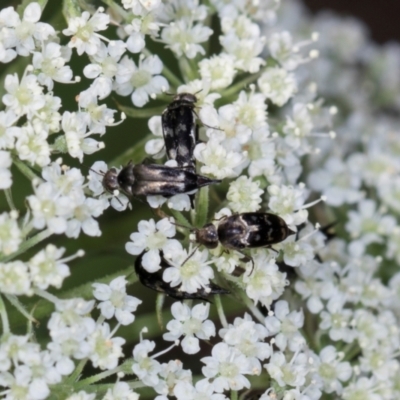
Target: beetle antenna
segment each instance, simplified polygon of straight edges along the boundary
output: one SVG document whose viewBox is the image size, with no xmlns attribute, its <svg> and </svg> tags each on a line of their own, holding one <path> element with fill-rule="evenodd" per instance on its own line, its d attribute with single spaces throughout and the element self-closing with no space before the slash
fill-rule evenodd
<svg viewBox="0 0 400 400">
<path fill-rule="evenodd" d="M 200 246 L 201 245 L 197 245 L 193 251 L 188 256 L 181 265 L 181 267 L 193 256 Z"/>
</svg>

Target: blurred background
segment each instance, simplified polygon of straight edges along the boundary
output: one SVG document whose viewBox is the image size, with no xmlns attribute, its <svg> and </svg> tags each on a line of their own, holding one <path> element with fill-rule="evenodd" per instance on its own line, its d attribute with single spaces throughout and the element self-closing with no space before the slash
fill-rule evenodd
<svg viewBox="0 0 400 400">
<path fill-rule="evenodd" d="M 384 43 L 393 40 L 400 41 L 400 25 L 398 24 L 397 17 L 400 13 L 400 2 L 397 0 L 388 0 L 378 3 L 375 1 L 359 1 L 337 0 L 303 0 L 303 2 L 309 9 L 312 13 L 316 13 L 322 10 L 332 10 L 342 15 L 347 15 L 355 17 L 364 22 L 369 28 L 372 39 L 379 43 Z"/>
</svg>

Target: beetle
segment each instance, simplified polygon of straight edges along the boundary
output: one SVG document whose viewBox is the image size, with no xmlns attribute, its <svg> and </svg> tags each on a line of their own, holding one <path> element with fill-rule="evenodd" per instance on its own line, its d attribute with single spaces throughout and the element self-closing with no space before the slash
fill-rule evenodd
<svg viewBox="0 0 400 400">
<path fill-rule="evenodd" d="M 114 168 L 109 169 L 103 176 L 103 185 L 105 189 L 112 193 L 118 189 L 128 196 L 140 196 L 161 195 L 168 198 L 178 194 L 182 194 L 189 193 L 204 186 L 221 182 L 220 180 L 216 180 L 197 174 L 193 171 L 178 167 L 173 167 L 156 164 L 135 164 L 130 163 L 119 172 Z"/>
<path fill-rule="evenodd" d="M 161 260 L 161 269 L 153 273 L 149 273 L 142 265 L 142 260 L 145 253 L 144 252 L 138 256 L 135 262 L 135 271 L 141 283 L 145 286 L 153 290 L 167 295 L 178 300 L 192 299 L 196 299 L 205 301 L 209 301 L 208 298 L 210 295 L 221 294 L 230 294 L 228 290 L 222 288 L 215 284 L 210 282 L 206 288 L 202 287 L 194 293 L 188 293 L 179 290 L 179 287 L 172 287 L 162 279 L 163 271 L 170 266 L 167 261 L 163 256 L 162 252 L 160 252 Z"/>
<path fill-rule="evenodd" d="M 195 121 L 196 113 L 194 110 L 197 99 L 196 94 L 186 93 L 179 93 L 174 96 L 172 101 L 162 113 L 162 130 L 166 149 L 167 157 L 176 161 L 179 167 L 185 167 L 195 171 L 195 166 L 194 149 L 198 141 L 198 127 Z"/>
<path fill-rule="evenodd" d="M 225 248 L 239 251 L 248 248 L 253 248 L 266 247 L 283 241 L 290 235 L 296 233 L 290 229 L 282 218 L 274 214 L 257 212 L 249 212 L 222 217 L 217 227 L 211 223 L 207 224 L 202 228 L 195 230 L 196 241 L 200 244 L 210 249 L 216 248 L 220 242 Z"/>
<path fill-rule="evenodd" d="M 174 224 L 195 232 L 195 241 L 199 244 L 184 262 L 186 262 L 197 250 L 200 245 L 204 245 L 207 249 L 216 249 L 220 243 L 226 249 L 231 250 L 235 250 L 243 254 L 250 259 L 254 267 L 254 260 L 242 251 L 247 248 L 253 248 L 268 247 L 283 241 L 289 236 L 296 233 L 290 229 L 282 218 L 274 214 L 258 212 L 248 212 L 222 217 L 217 227 L 212 223 L 207 224 L 200 228 L 189 228 L 186 226 L 175 223 Z"/>
</svg>

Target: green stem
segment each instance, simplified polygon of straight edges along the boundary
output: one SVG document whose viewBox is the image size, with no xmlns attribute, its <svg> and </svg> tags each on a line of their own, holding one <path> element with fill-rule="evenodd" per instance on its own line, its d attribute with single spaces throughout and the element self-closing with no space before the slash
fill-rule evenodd
<svg viewBox="0 0 400 400">
<path fill-rule="evenodd" d="M 223 327 L 226 328 L 228 327 L 228 323 L 226 318 L 222 304 L 220 295 L 215 295 L 214 298 L 215 303 L 220 320 Z"/>
<path fill-rule="evenodd" d="M 52 232 L 47 229 L 40 232 L 34 236 L 22 243 L 17 251 L 7 256 L 0 257 L 0 262 L 7 262 L 22 254 L 39 243 L 46 239 L 52 235 Z"/>
<path fill-rule="evenodd" d="M 28 179 L 32 181 L 39 178 L 38 177 L 34 172 L 33 172 L 31 168 L 30 168 L 16 156 L 13 156 L 13 162 L 17 167 L 23 175 L 25 175 Z"/>
<path fill-rule="evenodd" d="M 263 324 L 265 323 L 265 318 L 263 314 L 260 311 L 254 304 L 252 300 L 248 298 L 245 292 L 241 291 L 240 292 L 242 300 L 246 306 L 251 312 L 257 320 Z"/>
<path fill-rule="evenodd" d="M 104 379 L 121 371 L 121 366 L 119 366 L 111 370 L 107 370 L 80 381 L 75 385 L 79 387 L 79 388 L 83 386 L 87 386 Z"/>
<path fill-rule="evenodd" d="M 155 115 L 161 115 L 163 111 L 165 108 L 164 106 L 160 107 L 155 107 L 142 109 L 125 106 L 119 105 L 117 102 L 118 109 L 126 114 L 126 116 L 134 118 L 142 119 L 146 119 L 151 117 Z"/>
<path fill-rule="evenodd" d="M 122 154 L 117 157 L 110 162 L 109 165 L 114 166 L 119 166 L 124 165 L 131 160 L 134 164 L 135 163 L 141 162 L 145 155 L 146 154 L 144 149 L 146 142 L 150 139 L 155 137 L 152 135 L 148 135 L 142 139 Z"/>
<path fill-rule="evenodd" d="M 3 300 L 2 296 L 0 296 L 0 316 L 3 328 L 3 335 L 9 334 L 10 332 L 10 328 L 7 311 Z"/>
<path fill-rule="evenodd" d="M 194 225 L 199 228 L 203 227 L 207 222 L 208 217 L 209 201 L 209 187 L 204 187 L 199 190 L 197 197 L 196 210 Z"/>
<path fill-rule="evenodd" d="M 64 16 L 67 21 L 71 18 L 80 16 L 82 14 L 81 9 L 79 5 L 79 0 L 64 0 L 63 3 L 63 12 Z"/>
<path fill-rule="evenodd" d="M 164 303 L 165 297 L 166 296 L 162 293 L 158 293 L 157 295 L 156 302 L 156 311 L 157 319 L 161 332 L 163 329 L 163 318 L 162 311 Z"/>
<path fill-rule="evenodd" d="M 17 296 L 11 295 L 5 295 L 5 296 L 10 303 L 29 321 L 33 323 L 38 324 L 38 321 L 27 311 L 25 307 L 19 300 Z"/>
<path fill-rule="evenodd" d="M 343 361 L 352 361 L 354 357 L 360 353 L 361 351 L 359 346 L 351 344 L 351 345 L 346 346 L 344 350 L 343 348 L 343 351 L 345 354 Z"/>
<path fill-rule="evenodd" d="M 44 290 L 37 288 L 34 291 L 37 295 L 45 299 L 50 302 L 50 303 L 55 304 L 59 303 L 60 299 L 48 292 Z"/>
<path fill-rule="evenodd" d="M 116 3 L 115 0 L 102 0 L 103 3 L 107 5 L 114 11 L 121 16 L 124 20 L 128 22 L 129 20 L 129 13 Z"/>
<path fill-rule="evenodd" d="M 87 362 L 87 359 L 82 359 L 78 364 L 75 369 L 69 377 L 68 376 L 67 382 L 71 384 L 74 384 L 79 378 Z M 80 381 L 79 384 L 81 383 Z"/>
<path fill-rule="evenodd" d="M 255 82 L 261 75 L 265 70 L 267 68 L 263 67 L 258 73 L 254 74 L 252 74 L 226 89 L 220 92 L 221 96 L 221 98 L 229 98 L 237 93 L 248 85 Z"/>
<path fill-rule="evenodd" d="M 164 63 L 162 73 L 172 85 L 172 86 L 176 88 L 182 85 L 182 83 L 180 79 L 168 68 L 167 68 Z"/>
<path fill-rule="evenodd" d="M 193 71 L 192 66 L 188 59 L 186 57 L 182 57 L 178 59 L 179 65 L 182 74 L 185 79 L 185 81 L 190 81 L 195 79 L 196 77 L 196 72 Z"/>
<path fill-rule="evenodd" d="M 236 391 L 231 391 L 231 394 L 230 399 L 233 400 L 238 400 L 238 392 Z"/>
<path fill-rule="evenodd" d="M 11 189 L 9 188 L 10 189 L 5 189 L 4 191 L 6 199 L 7 202 L 9 206 L 12 211 L 16 211 L 16 209 L 15 205 L 13 201 Z"/>
<path fill-rule="evenodd" d="M 190 223 L 181 212 L 171 209 L 170 211 L 172 215 L 178 223 L 187 228 L 187 229 L 191 229 L 191 225 Z"/>
<path fill-rule="evenodd" d="M 164 63 L 162 73 L 173 86 L 177 87 L 181 85 L 182 85 L 182 81 L 167 67 L 166 67 Z M 149 56 L 153 54 L 147 49 L 143 49 L 142 52 L 147 56 Z"/>
<path fill-rule="evenodd" d="M 134 382 L 127 382 L 130 388 L 133 389 L 137 389 L 145 387 L 145 386 L 142 382 L 138 381 Z"/>
</svg>

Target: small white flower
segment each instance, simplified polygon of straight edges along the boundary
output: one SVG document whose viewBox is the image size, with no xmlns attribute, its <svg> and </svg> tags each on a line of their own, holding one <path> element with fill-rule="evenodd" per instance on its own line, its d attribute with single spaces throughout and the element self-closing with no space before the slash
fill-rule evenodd
<svg viewBox="0 0 400 400">
<path fill-rule="evenodd" d="M 284 354 L 280 352 L 275 352 L 272 355 L 269 363 L 265 365 L 266 368 L 272 379 L 273 379 L 277 382 L 279 386 L 284 387 L 287 385 L 294 386 L 300 386 L 304 385 L 307 372 L 307 365 L 301 362 L 293 362 L 294 360 L 288 362 L 286 359 Z M 297 358 L 295 354 L 294 358 L 302 360 L 304 358 L 297 355 Z"/>
<path fill-rule="evenodd" d="M 95 331 L 88 337 L 88 342 L 91 347 L 91 353 L 89 357 L 94 367 L 98 367 L 101 369 L 106 369 L 110 370 L 114 368 L 118 365 L 118 359 L 123 356 L 122 346 L 125 342 L 125 339 L 118 337 L 111 337 L 110 327 L 106 322 L 101 325 L 97 326 Z"/>
<path fill-rule="evenodd" d="M 13 125 L 18 119 L 12 110 L 5 111 L 0 111 L 0 149 L 10 149 L 14 147 L 15 137 L 18 131 Z"/>
<path fill-rule="evenodd" d="M 313 260 L 315 256 L 313 248 L 310 244 L 305 241 L 301 240 L 296 241 L 295 235 L 290 235 L 284 242 L 277 244 L 277 248 L 283 251 L 284 262 L 288 265 L 294 267 L 298 267 L 304 265 Z"/>
<path fill-rule="evenodd" d="M 171 253 L 168 259 L 171 266 L 165 269 L 163 273 L 163 279 L 165 282 L 169 282 L 172 287 L 175 287 L 179 285 L 179 290 L 189 293 L 194 293 L 201 288 L 206 288 L 209 284 L 210 280 L 214 278 L 214 273 L 212 269 L 209 265 L 212 261 L 208 261 L 208 252 L 206 248 L 202 251 L 197 250 L 193 253 L 191 246 L 187 252 L 185 249 Z"/>
<path fill-rule="evenodd" d="M 353 310 L 344 308 L 344 301 L 341 295 L 331 297 L 327 304 L 327 311 L 322 311 L 320 314 L 321 319 L 320 328 L 324 330 L 329 330 L 329 337 L 334 341 L 342 340 L 349 344 L 354 340 L 356 332 L 351 328 L 351 320 L 353 316 Z"/>
<path fill-rule="evenodd" d="M 277 214 L 285 220 L 288 225 L 298 225 L 306 221 L 308 216 L 308 211 L 302 208 L 304 201 L 305 193 L 304 186 L 300 185 L 297 187 L 272 185 L 267 188 L 270 197 L 268 205 L 272 212 Z"/>
<path fill-rule="evenodd" d="M 114 316 L 121 325 L 129 325 L 134 321 L 135 317 L 133 313 L 142 302 L 142 301 L 132 296 L 126 295 L 126 286 L 127 282 L 124 276 L 120 276 L 111 281 L 109 285 L 97 283 L 92 284 L 94 289 L 93 294 L 95 298 L 101 301 L 97 307 L 100 309 L 103 316 L 108 319 L 112 318 Z"/>
<path fill-rule="evenodd" d="M 4 263 L 0 263 L 0 292 L 15 295 L 32 295 L 31 282 L 29 274 L 27 265 L 20 261 L 13 261 L 15 262 Z"/>
<path fill-rule="evenodd" d="M 32 64 L 35 70 L 39 70 L 38 80 L 41 85 L 46 86 L 48 90 L 52 90 L 54 85 L 54 81 L 65 83 L 71 82 L 73 75 L 71 68 L 65 65 L 66 60 L 62 51 L 62 47 L 57 43 L 49 42 L 43 48 L 41 53 L 37 52 L 33 52 Z"/>
<path fill-rule="evenodd" d="M 99 99 L 104 99 L 111 93 L 114 79 L 118 70 L 118 63 L 127 48 L 123 41 L 118 40 L 110 42 L 107 46 L 101 43 L 100 47 L 96 53 L 91 56 L 92 63 L 85 66 L 83 72 L 86 77 L 90 79 L 94 79 L 94 83 L 90 87 Z"/>
<path fill-rule="evenodd" d="M 52 313 L 51 317 L 48 323 L 49 333 L 53 341 L 48 344 L 48 349 L 60 355 L 64 358 L 72 357 L 78 359 L 86 358 L 93 352 L 93 347 L 88 343 L 87 338 L 96 330 L 96 323 L 92 318 L 85 316 L 93 309 L 94 301 L 86 302 L 82 299 L 77 299 L 59 301 L 56 305 L 57 311 Z"/>
<path fill-rule="evenodd" d="M 252 181 L 252 179 L 245 176 L 241 176 L 230 184 L 228 192 L 226 196 L 228 201 L 229 201 L 228 205 L 231 210 L 236 213 L 251 212 L 257 211 L 260 207 L 261 201 L 261 196 L 263 192 L 258 181 Z"/>
<path fill-rule="evenodd" d="M 145 149 L 146 153 L 150 155 L 156 159 L 162 158 L 165 154 L 165 147 L 163 136 L 163 132 L 161 122 L 161 116 L 154 116 L 149 119 L 148 123 L 148 127 L 152 134 L 159 138 L 150 140 L 146 142 Z"/>
<path fill-rule="evenodd" d="M 18 215 L 15 213 L 4 213 L 6 212 L 0 214 L 0 252 L 4 254 L 4 255 L 8 255 L 16 251 L 22 241 L 22 233 L 18 225 L 17 219 Z"/>
<path fill-rule="evenodd" d="M 38 229 L 43 229 L 46 225 L 52 232 L 57 234 L 64 233 L 67 228 L 67 223 L 66 219 L 71 215 L 73 205 L 68 197 L 60 196 L 52 184 L 47 182 L 34 187 L 35 191 L 35 195 L 28 196 L 27 200 L 31 209 L 33 214 L 33 218 L 32 222 L 34 227 Z"/>
<path fill-rule="evenodd" d="M 161 395 L 172 394 L 175 386 L 178 382 L 192 382 L 192 374 L 191 370 L 183 370 L 183 364 L 179 359 L 175 359 L 161 365 L 161 370 L 159 374 L 161 379 L 158 384 L 154 386 L 154 390 Z"/>
<path fill-rule="evenodd" d="M 84 154 L 91 154 L 104 147 L 104 143 L 99 142 L 92 138 L 89 138 L 90 132 L 87 132 L 87 126 L 89 122 L 89 117 L 87 113 L 79 112 L 81 113 L 72 113 L 65 111 L 62 117 L 62 127 L 65 134 L 65 142 L 67 150 L 71 157 L 78 158 L 82 163 Z"/>
<path fill-rule="evenodd" d="M 250 387 L 250 382 L 243 374 L 251 374 L 250 365 L 246 357 L 238 350 L 229 346 L 225 343 L 217 343 L 212 350 L 212 356 L 202 358 L 201 361 L 206 364 L 201 370 L 206 378 L 214 378 L 213 382 L 214 390 L 220 394 L 226 390 L 239 390 Z"/>
<path fill-rule="evenodd" d="M 67 222 L 66 236 L 70 237 L 77 238 L 82 230 L 87 236 L 101 236 L 101 231 L 98 223 L 93 217 L 99 217 L 108 206 L 108 202 L 104 199 L 87 198 L 81 193 L 76 192 L 71 195 L 70 200 L 72 203 L 71 217 Z"/>
<path fill-rule="evenodd" d="M 293 42 L 292 35 L 287 31 L 273 33 L 268 39 L 268 45 L 271 56 L 277 60 L 285 69 L 289 70 L 293 70 L 297 68 L 299 64 L 303 63 L 306 59 L 299 52 L 299 46 L 296 46 Z"/>
<path fill-rule="evenodd" d="M 61 98 L 55 96 L 51 93 L 46 93 L 44 96 L 45 101 L 45 105 L 40 109 L 36 112 L 31 121 L 33 127 L 35 132 L 41 132 L 43 131 L 49 134 L 56 132 L 59 132 L 60 128 L 61 115 L 58 111 L 61 107 Z"/>
<path fill-rule="evenodd" d="M 248 153 L 248 158 L 250 163 L 248 167 L 248 173 L 250 177 L 264 176 L 273 182 L 271 178 L 275 172 L 275 162 L 276 154 L 275 143 L 269 136 L 269 132 L 267 132 L 263 129 L 253 132 L 251 137 L 246 146 Z"/>
<path fill-rule="evenodd" d="M 214 256 L 213 259 L 213 263 L 216 267 L 218 271 L 222 271 L 228 274 L 232 274 L 235 269 L 243 262 L 244 255 L 236 251 L 232 251 L 226 252 L 220 244 L 217 248 L 210 251 Z"/>
<path fill-rule="evenodd" d="M 138 227 L 139 232 L 132 233 L 130 236 L 131 242 L 127 242 L 125 246 L 127 252 L 133 255 L 139 255 L 145 250 L 147 250 L 143 257 L 142 262 L 143 267 L 149 272 L 157 272 L 161 267 L 161 259 L 159 251 L 163 251 L 165 258 L 169 258 L 181 250 L 181 245 L 179 241 L 175 239 L 169 239 L 175 236 L 176 232 L 175 226 L 167 217 L 155 223 L 153 219 L 146 221 L 143 220 L 139 222 Z"/>
<path fill-rule="evenodd" d="M 16 146 L 15 147 L 21 160 L 25 160 L 31 163 L 31 165 L 37 164 L 42 167 L 47 165 L 51 162 L 50 155 L 50 147 L 47 141 L 47 132 L 45 131 L 36 132 L 31 124 L 27 124 L 20 129 L 17 138 Z"/>
<path fill-rule="evenodd" d="M 211 89 L 214 90 L 223 89 L 227 87 L 232 83 L 234 78 L 236 74 L 236 70 L 234 64 L 234 58 L 227 54 L 222 53 L 218 55 L 215 55 L 208 59 L 203 59 L 199 64 L 201 78 L 204 80 L 211 80 Z"/>
<path fill-rule="evenodd" d="M 66 400 L 94 400 L 96 396 L 96 394 L 91 393 L 89 394 L 82 390 L 77 393 L 75 393 L 68 397 Z"/>
<path fill-rule="evenodd" d="M 201 4 L 199 0 L 190 0 L 184 1 L 178 0 L 174 0 L 170 2 L 165 2 L 161 6 L 157 11 L 157 17 L 161 19 L 163 23 L 164 21 L 169 23 L 181 18 L 192 21 L 204 21 L 207 17 L 209 13 L 209 9 L 208 6 Z"/>
<path fill-rule="evenodd" d="M 254 323 L 250 315 L 246 313 L 244 318 L 237 317 L 234 321 L 234 324 L 220 330 L 219 334 L 227 344 L 240 350 L 247 358 L 251 366 L 252 374 L 259 375 L 262 370 L 260 361 L 267 359 L 271 354 L 271 348 L 269 344 L 263 342 L 268 335 L 268 331 L 263 325 Z"/>
<path fill-rule="evenodd" d="M 44 180 L 54 185 L 54 186 L 59 193 L 66 196 L 69 196 L 73 193 L 83 193 L 83 189 L 84 179 L 81 172 L 78 168 L 68 168 L 66 165 L 60 166 L 60 163 L 55 162 L 47 166 L 42 169 L 42 176 Z"/>
<path fill-rule="evenodd" d="M 254 132 L 260 130 L 267 132 L 269 132 L 267 121 L 267 107 L 265 103 L 265 99 L 264 95 L 260 93 L 256 93 L 254 86 L 251 86 L 251 89 L 249 93 L 242 91 L 240 92 L 237 100 L 233 104 L 236 109 L 236 118 L 239 124 L 244 125 L 249 128 Z"/>
<path fill-rule="evenodd" d="M 239 39 L 233 31 L 219 38 L 225 52 L 235 58 L 235 68 L 246 72 L 255 73 L 259 71 L 261 66 L 265 64 L 265 60 L 259 56 L 263 50 L 265 43 L 265 38 L 261 37 L 253 38 Z"/>
<path fill-rule="evenodd" d="M 128 383 L 124 382 L 117 382 L 112 388 L 108 389 L 106 394 L 105 395 L 102 399 L 103 400 L 139 400 L 139 395 L 131 390 Z"/>
<path fill-rule="evenodd" d="M 207 379 L 203 379 L 198 381 L 194 387 L 191 383 L 185 381 L 177 382 L 173 392 L 177 399 L 178 400 L 228 400 L 225 395 L 221 394 L 214 393 L 214 388 L 212 384 Z"/>
<path fill-rule="evenodd" d="M 205 50 L 199 43 L 206 42 L 213 32 L 210 28 L 199 24 L 192 26 L 192 23 L 182 19 L 181 20 L 175 21 L 163 29 L 161 36 L 162 41 L 168 45 L 166 47 L 171 49 L 178 58 L 184 55 L 191 60 L 199 53 L 204 56 Z"/>
<path fill-rule="evenodd" d="M 65 252 L 65 248 L 57 248 L 50 243 L 46 248 L 38 253 L 29 260 L 27 264 L 29 268 L 32 280 L 32 284 L 37 287 L 44 290 L 48 288 L 51 285 L 57 288 L 60 288 L 65 278 L 70 275 L 70 271 L 67 265 L 60 259 Z"/>
<path fill-rule="evenodd" d="M 14 27 L 15 39 L 16 43 L 15 44 L 17 53 L 23 56 L 28 56 L 35 48 L 36 43 L 42 43 L 52 36 L 55 36 L 55 31 L 53 27 L 46 23 L 38 22 L 41 16 L 42 11 L 38 2 L 31 2 L 24 10 L 22 21 L 18 18 L 14 23 L 12 22 L 13 18 L 9 22 L 9 26 Z"/>
<path fill-rule="evenodd" d="M 330 157 L 326 162 L 323 167 L 310 173 L 307 182 L 311 189 L 321 192 L 326 198 L 326 203 L 334 207 L 337 207 L 345 203 L 354 203 L 358 201 L 364 196 L 360 189 L 362 181 L 361 175 L 357 164 L 350 157 L 346 162 L 336 157 Z"/>
<path fill-rule="evenodd" d="M 68 28 L 63 30 L 63 34 L 67 36 L 73 36 L 68 44 L 69 48 L 76 48 L 78 55 L 82 55 L 85 51 L 89 55 L 93 55 L 100 49 L 100 39 L 96 32 L 107 29 L 110 19 L 109 15 L 104 13 L 101 9 L 98 9 L 91 17 L 89 12 L 85 11 L 79 16 L 70 18 L 68 22 Z"/>
<path fill-rule="evenodd" d="M 253 272 L 253 263 L 249 262 L 246 267 L 247 271 L 243 278 L 243 282 L 246 286 L 246 292 L 249 298 L 253 300 L 256 305 L 259 302 L 268 308 L 273 301 L 280 297 L 288 283 L 286 279 L 286 274 L 279 271 L 279 269 L 274 259 L 269 256 L 268 251 L 262 250 L 258 250 L 254 256 L 253 254 L 254 268 Z"/>
<path fill-rule="evenodd" d="M 6 48 L 4 43 L 1 43 L 0 41 L 0 62 L 4 63 L 8 63 L 9 62 L 16 58 L 17 54 L 15 50 L 10 48 Z M 4 9 L 0 11 L 4 11 L 6 9 Z"/>
<path fill-rule="evenodd" d="M 334 346 L 330 345 L 323 348 L 319 354 L 320 361 L 317 366 L 317 370 L 324 383 L 324 390 L 328 393 L 336 392 L 339 396 L 342 392 L 342 382 L 348 381 L 352 374 L 352 369 L 349 362 L 341 362 L 344 354 L 338 353 Z"/>
<path fill-rule="evenodd" d="M 161 364 L 153 358 L 148 356 L 148 353 L 154 350 L 155 346 L 155 342 L 147 340 L 143 340 L 134 347 L 133 354 L 134 362 L 132 366 L 132 370 L 135 375 L 147 386 L 154 387 L 159 381 L 159 377 L 158 375 L 161 370 Z"/>
<path fill-rule="evenodd" d="M 159 57 L 155 55 L 146 58 L 140 57 L 138 67 L 134 62 L 126 56 L 122 59 L 118 66 L 118 71 L 116 77 L 116 92 L 121 95 L 124 96 L 131 94 L 132 103 L 137 107 L 143 107 L 149 100 L 149 96 L 153 96 L 169 89 L 168 81 L 162 76 L 160 74 L 163 68 L 163 64 Z"/>
<path fill-rule="evenodd" d="M 95 91 L 89 88 L 89 89 L 84 91 L 79 94 L 79 99 L 78 103 L 81 109 L 87 113 L 88 119 L 87 124 L 91 134 L 96 133 L 103 135 L 106 131 L 106 127 L 109 126 L 115 125 L 114 118 L 115 110 L 109 108 L 104 104 L 98 104 L 98 100 L 97 95 Z"/>
<path fill-rule="evenodd" d="M 348 221 L 346 225 L 346 229 L 353 238 L 361 240 L 366 245 L 373 243 L 381 243 L 384 236 L 390 236 L 397 223 L 393 215 L 384 215 L 377 209 L 377 205 L 375 201 L 371 199 L 363 199 L 358 204 L 358 211 L 349 210 L 348 215 Z"/>
<path fill-rule="evenodd" d="M 351 400 L 358 397 L 358 398 L 366 400 L 381 400 L 383 397 L 376 393 L 374 389 L 378 383 L 374 377 L 369 378 L 364 376 L 362 376 L 353 382 L 349 383 L 349 385 L 345 387 L 341 396 L 345 400 Z"/>
<path fill-rule="evenodd" d="M 157 17 L 156 13 L 149 12 L 141 18 L 133 18 L 130 23 L 123 27 L 125 33 L 129 36 L 126 42 L 126 46 L 129 51 L 133 53 L 137 53 L 141 52 L 144 48 L 146 43 L 145 40 L 145 36 L 148 35 L 152 37 L 153 39 L 157 38 L 160 27 L 160 22 Z M 157 10 L 158 15 L 159 10 Z"/>
<path fill-rule="evenodd" d="M 122 0 L 122 3 L 125 9 L 131 9 L 134 15 L 138 15 L 143 16 L 147 14 L 149 12 L 155 10 L 160 6 L 161 2 L 161 0 Z"/>
<path fill-rule="evenodd" d="M 10 153 L 7 151 L 0 150 L 0 188 L 1 190 L 10 188 L 12 184 L 12 175 L 10 170 L 11 164 L 12 166 L 12 161 Z"/>
<path fill-rule="evenodd" d="M 204 164 L 201 168 L 201 172 L 207 175 L 212 175 L 219 179 L 238 176 L 241 172 L 243 168 L 243 164 L 246 160 L 247 152 L 238 152 L 228 151 L 222 146 L 218 140 L 211 139 L 206 143 L 198 143 L 194 151 L 194 154 L 197 160 Z"/>
<path fill-rule="evenodd" d="M 281 300 L 275 303 L 273 315 L 267 316 L 265 320 L 265 325 L 268 330 L 269 336 L 275 335 L 275 344 L 281 351 L 285 351 L 287 347 L 292 351 L 295 352 L 301 349 L 306 343 L 304 338 L 299 331 L 303 327 L 304 321 L 304 315 L 302 310 L 298 311 L 289 311 L 289 306 L 287 302 L 283 300 Z"/>
<path fill-rule="evenodd" d="M 27 365 L 20 365 L 15 368 L 13 374 L 6 372 L 0 374 L 0 385 L 9 388 L 9 392 L 6 396 L 10 399 L 27 400 L 42 400 L 48 397 L 50 393 L 50 391 L 44 379 L 33 377 L 33 371 Z"/>
<path fill-rule="evenodd" d="M 297 90 L 297 85 L 296 80 L 294 74 L 289 73 L 284 69 L 277 67 L 273 67 L 267 69 L 261 76 L 258 80 L 257 83 L 261 91 L 265 97 L 269 99 L 275 104 L 279 106 L 283 106 L 294 94 Z"/>
<path fill-rule="evenodd" d="M 199 339 L 205 340 L 209 340 L 211 336 L 215 336 L 215 325 L 211 320 L 207 320 L 210 306 L 209 304 L 199 304 L 190 309 L 187 305 L 180 302 L 176 302 L 171 307 L 171 312 L 175 320 L 169 321 L 166 327 L 170 332 L 164 334 L 163 339 L 167 341 L 175 341 L 183 335 L 185 336 L 181 343 L 183 351 L 188 354 L 197 354 L 200 350 Z"/>
<path fill-rule="evenodd" d="M 303 143 L 305 137 L 309 136 L 313 128 L 313 122 L 308 108 L 306 104 L 302 103 L 295 103 L 293 107 L 293 113 L 292 117 L 287 117 L 286 123 L 282 129 L 285 135 L 285 142 L 294 149 L 298 149 Z M 306 144 L 304 144 L 305 150 L 309 150 Z"/>
<path fill-rule="evenodd" d="M 43 95 L 43 88 L 38 84 L 38 80 L 36 76 L 31 74 L 27 74 L 23 76 L 20 83 L 17 74 L 12 75 L 10 74 L 5 77 L 4 88 L 8 93 L 4 95 L 2 99 L 4 104 L 18 116 L 27 115 L 28 118 L 32 118 L 35 113 L 45 105 L 45 99 Z"/>
</svg>

